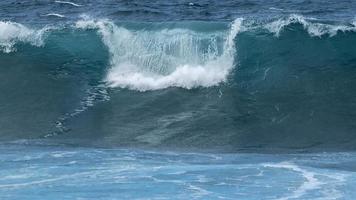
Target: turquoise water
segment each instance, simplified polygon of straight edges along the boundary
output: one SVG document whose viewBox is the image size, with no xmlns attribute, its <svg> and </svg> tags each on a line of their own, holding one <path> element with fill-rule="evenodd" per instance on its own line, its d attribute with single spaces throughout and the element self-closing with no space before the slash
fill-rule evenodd
<svg viewBox="0 0 356 200">
<path fill-rule="evenodd" d="M 190 153 L 163 151 L 165 152 L 128 149 L 109 149 L 87 148 L 22 146 L 16 145 L 2 145 L 0 151 L 1 155 L 0 184 L 0 199 L 145 199 L 352 199 L 355 194 L 356 175 L 355 170 L 356 157 L 355 153 L 276 154 L 235 153 L 231 154 Z"/>
</svg>

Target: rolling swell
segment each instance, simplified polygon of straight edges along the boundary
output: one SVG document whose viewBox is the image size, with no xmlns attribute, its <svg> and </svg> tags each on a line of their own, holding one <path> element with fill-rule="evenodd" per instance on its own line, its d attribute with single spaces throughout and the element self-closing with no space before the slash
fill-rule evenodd
<svg viewBox="0 0 356 200">
<path fill-rule="evenodd" d="M 265 23 L 260 23 L 239 19 L 232 23 L 187 22 L 183 23 L 115 23 L 105 20 L 83 19 L 68 27 L 36 30 L 10 22 L 2 22 L 2 32 L 13 25 L 23 34 L 11 34 L 0 38 L 1 57 L 1 87 L 8 95 L 1 99 L 2 140 L 39 139 L 46 141 L 86 145 L 116 146 L 123 145 L 166 147 L 216 148 L 227 150 L 250 149 L 327 149 L 353 149 L 355 145 L 356 96 L 354 92 L 356 79 L 356 46 L 355 26 L 351 23 L 338 25 L 313 22 L 300 16 L 293 16 Z M 32 34 L 41 36 L 34 43 Z"/>
</svg>

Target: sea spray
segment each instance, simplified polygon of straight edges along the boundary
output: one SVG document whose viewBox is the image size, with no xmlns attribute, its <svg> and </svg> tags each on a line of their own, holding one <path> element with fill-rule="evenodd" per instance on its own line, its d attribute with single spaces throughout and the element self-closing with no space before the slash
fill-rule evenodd
<svg viewBox="0 0 356 200">
<path fill-rule="evenodd" d="M 225 81 L 229 72 L 233 67 L 235 47 L 234 40 L 235 37 L 241 29 L 242 19 L 237 19 L 231 26 L 231 31 L 227 34 L 222 33 L 218 34 L 205 32 L 204 34 L 185 29 L 165 29 L 155 32 L 143 30 L 135 31 L 131 31 L 125 28 L 117 26 L 109 21 L 104 21 L 86 20 L 77 22 L 76 28 L 97 28 L 103 39 L 111 54 L 111 66 L 106 79 L 110 87 L 116 87 L 127 88 L 141 91 L 161 89 L 169 87 L 180 87 L 189 89 L 202 86 L 207 87 L 213 86 Z M 218 42 L 223 39 L 224 43 Z"/>
<path fill-rule="evenodd" d="M 35 46 L 40 46 L 44 44 L 44 34 L 48 29 L 49 28 L 45 28 L 38 30 L 31 29 L 21 24 L 13 22 L 4 21 L 0 21 L 0 51 L 7 53 L 9 53 L 16 50 L 14 46 L 17 42 L 21 42 L 28 43 Z"/>
</svg>

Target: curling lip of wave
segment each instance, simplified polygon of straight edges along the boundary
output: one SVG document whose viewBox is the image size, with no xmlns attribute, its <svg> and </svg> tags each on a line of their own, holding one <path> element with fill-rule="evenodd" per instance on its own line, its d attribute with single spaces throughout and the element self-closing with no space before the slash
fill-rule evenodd
<svg viewBox="0 0 356 200">
<path fill-rule="evenodd" d="M 267 24 L 263 26 L 264 28 L 273 33 L 277 36 L 279 36 L 286 26 L 288 26 L 292 24 L 299 24 L 303 25 L 304 29 L 308 32 L 310 36 L 317 36 L 319 37 L 323 35 L 335 36 L 338 32 L 339 31 L 345 32 L 348 31 L 356 31 L 356 21 L 352 22 L 353 26 L 339 25 L 333 25 L 314 22 L 309 22 L 305 17 L 298 15 L 295 14 L 291 15 L 287 18 L 282 18 Z"/>
<path fill-rule="evenodd" d="M 161 38 L 154 38 L 154 33 L 147 33 L 147 31 L 140 31 L 137 33 L 115 25 L 111 22 L 103 20 L 98 21 L 85 19 L 77 22 L 77 28 L 92 29 L 98 29 L 104 42 L 112 54 L 111 67 L 106 78 L 106 81 L 110 87 L 119 87 L 142 91 L 162 89 L 170 87 L 180 87 L 188 89 L 199 87 L 208 87 L 217 85 L 222 82 L 226 81 L 226 78 L 233 66 L 235 50 L 234 38 L 238 33 L 255 29 L 266 29 L 278 36 L 285 27 L 294 24 L 301 24 L 310 36 L 321 36 L 327 34 L 330 36 L 336 35 L 338 31 L 354 31 L 356 27 L 341 25 L 332 25 L 308 22 L 304 17 L 297 15 L 292 15 L 287 18 L 283 18 L 267 24 L 250 27 L 244 24 L 242 19 L 236 19 L 231 26 L 231 32 L 226 36 L 222 54 L 214 52 L 210 59 L 204 60 L 200 57 L 204 57 L 204 53 L 200 52 L 196 55 L 195 49 L 200 47 L 196 44 L 191 44 L 187 45 L 191 40 L 200 40 L 197 32 L 189 31 L 193 37 L 182 37 L 190 30 L 184 30 L 182 32 L 174 34 L 168 39 L 163 37 L 167 31 L 162 30 L 158 33 Z M 156 64 L 160 65 L 160 69 L 165 69 L 174 68 L 167 74 L 158 73 L 155 71 L 145 71 L 153 66 L 144 66 L 154 58 L 150 57 L 141 62 L 135 62 L 141 59 L 142 55 L 148 55 L 152 54 L 161 61 Z M 170 47 L 175 45 L 178 48 L 185 44 L 184 49 L 188 49 L 188 53 L 176 55 L 167 55 L 161 50 L 146 48 L 153 43 L 166 51 L 166 46 Z M 173 56 L 174 58 L 185 62 L 179 63 L 165 63 L 166 57 Z M 178 41 L 181 46 L 175 44 L 174 37 L 179 37 Z M 196 57 L 186 60 L 186 55 L 195 55 Z M 159 42 L 161 40 L 167 43 L 166 45 Z M 126 53 L 123 54 L 120 49 L 124 49 Z M 196 63 L 195 60 L 204 61 Z M 128 56 L 127 52 L 130 52 Z"/>
<path fill-rule="evenodd" d="M 225 81 L 227 76 L 232 68 L 235 49 L 234 39 L 241 29 L 242 19 L 240 18 L 235 20 L 231 27 L 231 31 L 227 36 L 223 48 L 223 52 L 218 53 L 218 45 L 214 34 L 207 39 L 194 31 L 177 29 L 167 30 L 163 30 L 153 33 L 145 31 L 138 31 L 138 33 L 117 26 L 111 22 L 103 20 L 99 21 L 89 20 L 82 20 L 77 22 L 76 27 L 84 29 L 97 29 L 110 52 L 112 57 L 111 64 L 106 80 L 110 87 L 119 87 L 142 91 L 162 89 L 170 87 L 180 87 L 188 89 L 199 87 L 208 87 L 213 86 Z M 208 49 L 208 53 L 199 51 L 202 46 L 198 44 L 203 40 L 207 40 L 211 43 L 204 49 Z M 171 54 L 166 52 L 172 50 L 177 52 Z"/>
<path fill-rule="evenodd" d="M 349 26 L 345 25 L 336 25 L 326 24 L 314 22 L 309 22 L 307 18 L 299 15 L 293 14 L 286 18 L 282 18 L 266 24 L 252 25 L 245 24 L 241 24 L 240 28 L 240 32 L 258 29 L 265 29 L 274 34 L 278 37 L 285 28 L 286 27 L 292 24 L 299 24 L 303 25 L 304 29 L 308 32 L 310 36 L 317 36 L 319 37 L 323 35 L 335 36 L 339 31 L 344 32 L 356 32 L 356 19 L 351 22 Z M 17 42 L 21 42 L 28 43 L 35 46 L 42 46 L 44 43 L 45 35 L 44 33 L 48 31 L 57 28 L 49 27 L 45 27 L 41 29 L 37 30 L 29 28 L 19 23 L 8 21 L 0 21 L 0 52 L 8 53 L 17 50 L 14 46 Z M 94 29 L 98 28 L 100 29 L 105 28 L 105 24 L 109 23 L 102 20 L 99 28 L 99 21 L 94 22 L 93 20 L 81 20 L 76 23 L 76 28 L 90 29 Z M 48 16 L 65 17 L 65 16 L 59 14 L 53 13 L 49 13 L 44 16 Z M 64 1 L 55 1 L 58 3 L 64 3 Z"/>
<path fill-rule="evenodd" d="M 28 28 L 25 26 L 21 24 L 13 22 L 6 22 L 0 21 L 0 51 L 7 53 L 9 53 L 16 50 L 14 46 L 17 42 L 21 42 L 28 43 L 35 46 L 42 46 L 44 43 L 44 34 L 47 30 L 51 29 L 47 27 L 39 30 L 35 30 Z"/>
<path fill-rule="evenodd" d="M 202 33 L 186 29 L 164 29 L 153 31 L 142 30 L 136 31 L 132 31 L 122 27 L 116 26 L 114 23 L 107 20 L 98 20 L 84 19 L 76 22 L 75 28 L 84 29 L 96 29 L 101 36 L 103 43 L 106 45 L 111 55 L 111 65 L 105 80 L 109 87 L 119 87 L 142 91 L 162 89 L 169 87 L 180 87 L 188 89 L 199 87 L 211 87 L 225 81 L 233 66 L 235 50 L 234 39 L 236 35 L 240 32 L 248 31 L 256 29 L 266 29 L 278 36 L 288 26 L 292 24 L 301 24 L 308 33 L 312 36 L 320 36 L 326 34 L 332 37 L 340 31 L 356 31 L 355 21 L 348 26 L 344 25 L 334 25 L 311 22 L 299 15 L 292 15 L 286 18 L 279 19 L 270 23 L 266 24 L 248 26 L 241 18 L 237 19 L 232 23 L 230 33 L 219 35 L 215 35 L 208 33 L 200 34 Z M 15 44 L 18 42 L 28 43 L 35 46 L 40 46 L 44 45 L 45 33 L 52 28 L 47 27 L 37 30 L 29 28 L 21 24 L 13 22 L 6 22 L 0 21 L 0 51 L 7 53 L 16 51 Z M 209 47 L 203 48 L 212 50 L 209 52 L 200 52 L 195 49 L 201 48 L 198 43 L 202 40 L 211 39 Z M 221 52 L 219 52 L 217 42 L 213 40 L 217 37 L 226 38 Z M 173 47 L 177 47 L 181 52 L 176 55 L 167 55 L 165 51 Z M 127 53 L 122 54 L 122 46 Z M 154 46 L 149 48 L 146 46 Z"/>
<path fill-rule="evenodd" d="M 304 29 L 308 32 L 310 36 L 320 36 L 325 35 L 334 36 L 340 31 L 345 32 L 349 31 L 352 32 L 356 32 L 356 19 L 350 22 L 350 25 L 335 25 L 313 22 L 308 21 L 309 18 L 305 18 L 300 15 L 293 14 L 286 18 L 281 18 L 269 23 L 265 24 L 257 24 L 251 25 L 245 24 L 241 24 L 240 32 L 258 29 L 265 29 L 274 34 L 278 37 L 283 30 L 288 26 L 292 24 L 299 24 L 303 25 Z M 32 29 L 25 26 L 19 23 L 8 21 L 0 21 L 0 51 L 7 53 L 11 52 L 15 50 L 14 45 L 18 42 L 24 42 L 29 43 L 35 46 L 41 46 L 44 44 L 43 37 L 44 33 L 49 30 L 57 28 L 49 27 L 45 27 L 41 29 L 37 30 Z M 76 28 L 89 29 L 104 28 L 108 22 L 104 20 L 101 21 L 101 24 L 99 28 L 99 21 L 89 20 L 81 20 L 76 23 Z M 55 13 L 50 13 L 45 15 L 46 16 L 66 17 L 62 15 Z M 71 4 L 72 6 L 72 2 L 62 1 L 54 1 L 60 3 Z M 73 3 L 78 6 L 82 6 L 77 4 Z"/>
</svg>

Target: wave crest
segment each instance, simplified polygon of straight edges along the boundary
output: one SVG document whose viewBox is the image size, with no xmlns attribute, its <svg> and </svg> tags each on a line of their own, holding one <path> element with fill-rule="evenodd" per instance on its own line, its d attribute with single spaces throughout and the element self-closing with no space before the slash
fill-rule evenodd
<svg viewBox="0 0 356 200">
<path fill-rule="evenodd" d="M 39 30 L 35 30 L 28 28 L 25 26 L 21 24 L 13 22 L 6 22 L 0 21 L 0 51 L 4 52 L 5 53 L 9 53 L 17 50 L 14 46 L 17 42 L 21 42 L 28 43 L 35 46 L 42 46 L 44 43 L 44 34 L 48 28 L 44 28 Z"/>
<path fill-rule="evenodd" d="M 175 28 L 171 29 L 165 29 L 158 31 L 151 31 L 145 30 L 131 31 L 125 28 L 116 26 L 113 22 L 103 20 L 99 21 L 89 20 L 81 20 L 76 23 L 76 28 L 93 29 L 97 29 L 101 36 L 111 55 L 111 67 L 108 72 L 106 80 L 110 87 L 119 87 L 142 91 L 161 89 L 169 87 L 180 87 L 189 89 L 202 86 L 205 87 L 213 86 L 225 81 L 227 76 L 232 68 L 234 59 L 235 46 L 233 41 L 236 35 L 241 30 L 242 19 L 236 19 L 232 25 L 230 33 L 219 32 L 201 33 L 186 29 Z"/>
<path fill-rule="evenodd" d="M 314 22 L 309 22 L 305 17 L 298 15 L 295 14 L 291 15 L 287 18 L 282 18 L 272 22 L 265 25 L 264 26 L 267 30 L 273 33 L 277 36 L 281 35 L 280 34 L 284 29 L 286 27 L 292 24 L 299 24 L 303 25 L 304 29 L 308 32 L 310 36 L 317 36 L 319 37 L 323 35 L 335 36 L 339 31 L 345 32 L 348 31 L 356 31 L 356 27 L 355 26 L 337 25 L 326 24 Z"/>
</svg>

